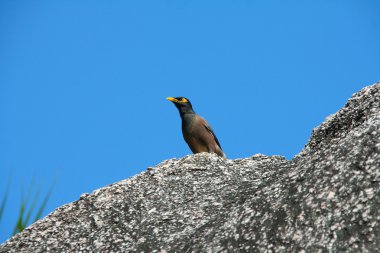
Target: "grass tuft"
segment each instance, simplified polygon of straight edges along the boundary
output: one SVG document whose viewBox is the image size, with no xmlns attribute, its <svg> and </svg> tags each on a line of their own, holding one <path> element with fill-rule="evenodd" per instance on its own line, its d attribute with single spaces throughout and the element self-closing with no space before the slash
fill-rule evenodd
<svg viewBox="0 0 380 253">
<path fill-rule="evenodd" d="M 26 196 L 24 196 L 24 191 L 22 188 L 21 195 L 20 208 L 19 213 L 16 224 L 13 231 L 13 235 L 14 235 L 22 231 L 29 225 L 40 219 L 55 186 L 55 179 L 52 183 L 48 191 L 39 205 L 38 204 L 41 197 L 41 186 L 37 187 L 34 178 L 33 178 L 28 188 Z M 34 217 L 31 221 L 31 217 L 35 213 Z"/>
</svg>

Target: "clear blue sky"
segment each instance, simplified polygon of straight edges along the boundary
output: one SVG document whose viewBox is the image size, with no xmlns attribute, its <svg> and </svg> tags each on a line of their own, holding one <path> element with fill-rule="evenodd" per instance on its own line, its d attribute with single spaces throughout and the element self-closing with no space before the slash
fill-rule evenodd
<svg viewBox="0 0 380 253">
<path fill-rule="evenodd" d="M 103 1 L 29 1 L 1 0 L 0 8 L 0 198 L 3 194 L 8 174 L 13 173 L 10 200 L 1 223 L 0 242 L 8 237 L 16 220 L 21 188 L 25 190 L 33 177 L 46 192 L 51 181 L 57 176 L 57 183 L 45 214 L 59 206 L 78 199 L 81 194 L 129 177 L 159 163 L 165 159 L 186 156 L 190 151 L 182 138 L 179 115 L 173 104 L 164 99 L 168 96 L 184 96 L 190 99 L 196 112 L 206 118 L 213 127 L 228 158 L 248 157 L 254 154 L 283 155 L 290 159 L 302 149 L 314 128 L 329 115 L 337 111 L 353 93 L 368 85 L 380 80 L 380 0 L 336 1 L 204 1 L 127 1 L 123 0 Z"/>
</svg>

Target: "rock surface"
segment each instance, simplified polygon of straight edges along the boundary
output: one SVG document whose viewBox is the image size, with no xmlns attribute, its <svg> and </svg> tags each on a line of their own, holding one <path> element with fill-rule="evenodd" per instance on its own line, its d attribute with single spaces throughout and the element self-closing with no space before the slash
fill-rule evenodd
<svg viewBox="0 0 380 253">
<path fill-rule="evenodd" d="M 290 161 L 278 156 L 256 155 L 245 159 L 225 160 L 212 154 L 197 154 L 178 159 L 168 160 L 133 177 L 81 196 L 78 201 L 62 206 L 43 219 L 35 223 L 0 246 L 0 252 L 258 252 L 380 252 L 380 83 L 362 89 L 352 97 L 343 108 L 314 130 L 310 140 L 302 152 Z"/>
</svg>

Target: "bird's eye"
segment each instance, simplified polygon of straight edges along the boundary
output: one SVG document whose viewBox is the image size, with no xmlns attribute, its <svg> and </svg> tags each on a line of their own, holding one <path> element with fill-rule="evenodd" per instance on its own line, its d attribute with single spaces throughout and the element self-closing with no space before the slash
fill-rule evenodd
<svg viewBox="0 0 380 253">
<path fill-rule="evenodd" d="M 188 102 L 186 98 L 182 98 L 181 101 L 181 102 L 185 102 L 183 103 Z"/>
</svg>

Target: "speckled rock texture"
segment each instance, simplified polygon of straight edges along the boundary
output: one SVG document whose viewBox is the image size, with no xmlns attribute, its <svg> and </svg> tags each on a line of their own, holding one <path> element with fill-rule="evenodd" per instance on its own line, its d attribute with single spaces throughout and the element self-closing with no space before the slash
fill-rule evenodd
<svg viewBox="0 0 380 253">
<path fill-rule="evenodd" d="M 168 160 L 133 177 L 81 196 L 79 200 L 61 207 L 0 246 L 0 252 L 217 252 L 380 252 L 380 82 L 362 90 L 354 95 L 343 108 L 314 130 L 310 140 L 302 152 L 290 161 L 278 156 L 255 155 L 246 159 L 227 160 L 206 153 Z"/>
</svg>

